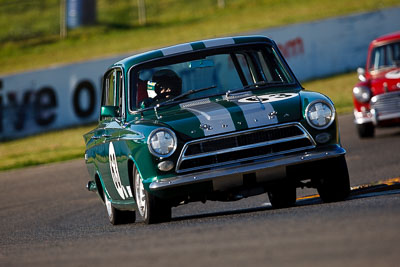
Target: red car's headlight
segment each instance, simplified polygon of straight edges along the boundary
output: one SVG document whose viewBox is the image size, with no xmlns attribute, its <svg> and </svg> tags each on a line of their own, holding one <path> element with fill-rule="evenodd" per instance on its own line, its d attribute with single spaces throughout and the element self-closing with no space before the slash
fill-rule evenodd
<svg viewBox="0 0 400 267">
<path fill-rule="evenodd" d="M 368 102 L 371 98 L 371 92 L 369 88 L 364 86 L 357 86 L 353 88 L 353 94 L 357 101 L 364 103 Z"/>
</svg>

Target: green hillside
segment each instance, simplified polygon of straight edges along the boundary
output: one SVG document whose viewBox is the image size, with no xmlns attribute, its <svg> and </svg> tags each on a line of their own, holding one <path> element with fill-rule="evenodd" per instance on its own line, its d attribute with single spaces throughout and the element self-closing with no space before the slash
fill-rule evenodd
<svg viewBox="0 0 400 267">
<path fill-rule="evenodd" d="M 141 26 L 138 22 L 137 0 L 97 0 L 97 24 L 69 31 L 65 39 L 60 39 L 60 6 L 61 0 L 0 0 L 0 74 L 12 73 L 62 63 L 72 62 L 114 55 L 187 41 L 250 31 L 288 24 L 315 20 L 358 12 L 364 12 L 399 5 L 399 0 L 338 0 L 334 1 L 314 0 L 225 0 L 225 8 L 218 7 L 218 0 L 198 0 L 194 1 L 180 0 L 145 0 L 146 6 L 146 25 Z"/>
</svg>

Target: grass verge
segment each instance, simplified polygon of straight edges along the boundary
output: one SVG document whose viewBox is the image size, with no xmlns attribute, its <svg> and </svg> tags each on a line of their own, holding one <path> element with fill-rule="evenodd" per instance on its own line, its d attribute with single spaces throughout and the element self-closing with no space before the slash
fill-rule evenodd
<svg viewBox="0 0 400 267">
<path fill-rule="evenodd" d="M 57 162 L 80 158 L 84 159 L 85 146 L 82 135 L 95 127 L 95 124 L 68 129 L 54 131 L 12 141 L 3 142 L 0 147 L 0 170 L 7 170 L 48 163 Z"/>
</svg>

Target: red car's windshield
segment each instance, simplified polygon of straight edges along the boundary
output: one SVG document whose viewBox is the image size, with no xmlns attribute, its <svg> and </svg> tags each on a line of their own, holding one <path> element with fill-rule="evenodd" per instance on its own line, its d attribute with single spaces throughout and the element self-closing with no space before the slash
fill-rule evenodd
<svg viewBox="0 0 400 267">
<path fill-rule="evenodd" d="M 371 54 L 370 64 L 369 65 L 369 71 L 378 70 L 382 68 L 383 68 L 400 66 L 400 41 L 396 42 L 387 44 L 380 46 L 374 48 Z"/>
</svg>

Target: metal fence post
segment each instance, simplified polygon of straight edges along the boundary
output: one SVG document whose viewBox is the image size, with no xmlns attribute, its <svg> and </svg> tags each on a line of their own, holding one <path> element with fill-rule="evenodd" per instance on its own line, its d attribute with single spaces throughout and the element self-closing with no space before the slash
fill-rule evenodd
<svg viewBox="0 0 400 267">
<path fill-rule="evenodd" d="M 145 25 L 146 23 L 146 13 L 145 0 L 138 0 L 138 10 L 139 24 L 141 25 Z"/>
<path fill-rule="evenodd" d="M 62 39 L 66 38 L 67 34 L 66 19 L 66 1 L 64 0 L 60 0 L 60 38 Z"/>
</svg>

